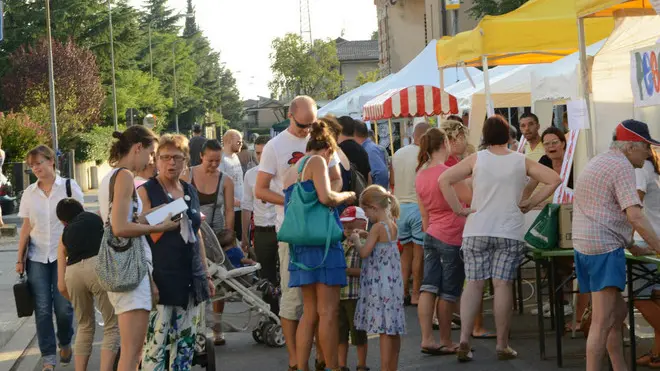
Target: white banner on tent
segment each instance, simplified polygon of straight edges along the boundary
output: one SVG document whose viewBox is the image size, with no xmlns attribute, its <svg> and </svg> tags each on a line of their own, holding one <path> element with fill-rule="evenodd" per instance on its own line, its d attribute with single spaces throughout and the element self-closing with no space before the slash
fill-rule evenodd
<svg viewBox="0 0 660 371">
<path fill-rule="evenodd" d="M 568 187 L 568 183 L 572 169 L 575 150 L 580 130 L 571 130 L 566 136 L 567 143 L 561 170 L 560 175 L 562 183 L 556 190 L 553 197 L 553 203 L 572 203 L 573 199 L 573 191 Z"/>
<path fill-rule="evenodd" d="M 660 105 L 660 70 L 658 66 L 660 55 L 660 45 L 655 45 L 631 51 L 631 84 L 633 92 L 635 107 L 642 107 L 647 106 Z"/>
</svg>

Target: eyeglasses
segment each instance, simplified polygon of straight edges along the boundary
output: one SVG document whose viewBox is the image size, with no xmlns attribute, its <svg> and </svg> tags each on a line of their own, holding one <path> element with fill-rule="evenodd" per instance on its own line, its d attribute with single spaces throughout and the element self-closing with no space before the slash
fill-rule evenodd
<svg viewBox="0 0 660 371">
<path fill-rule="evenodd" d="M 47 161 L 44 160 L 40 160 L 42 161 L 33 162 L 29 164 L 30 169 L 41 166 L 42 165 Z"/>
<path fill-rule="evenodd" d="M 173 160 L 177 163 L 183 162 L 185 159 L 185 157 L 181 155 L 160 155 L 159 158 L 161 161 L 166 162 Z"/>
<path fill-rule="evenodd" d="M 557 140 L 548 141 L 550 142 L 545 142 L 543 143 L 544 147 L 549 147 L 558 145 L 562 142 L 560 140 L 556 139 Z"/>
</svg>

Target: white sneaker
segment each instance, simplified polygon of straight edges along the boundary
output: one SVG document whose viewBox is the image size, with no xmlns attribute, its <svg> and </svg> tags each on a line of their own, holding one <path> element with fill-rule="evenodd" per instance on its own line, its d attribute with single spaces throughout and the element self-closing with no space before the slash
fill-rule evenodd
<svg viewBox="0 0 660 371">
<path fill-rule="evenodd" d="M 550 310 L 550 304 L 549 302 L 545 302 L 542 307 L 544 315 L 547 311 L 549 314 Z M 536 307 L 529 312 L 533 315 L 538 315 L 538 308 Z"/>
<path fill-rule="evenodd" d="M 568 304 L 565 304 L 563 309 L 564 311 L 564 315 L 567 316 L 572 315 L 573 313 L 573 309 L 572 305 Z M 549 307 L 547 311 L 544 311 L 544 318 L 549 318 L 551 317 L 551 313 L 549 309 Z"/>
</svg>

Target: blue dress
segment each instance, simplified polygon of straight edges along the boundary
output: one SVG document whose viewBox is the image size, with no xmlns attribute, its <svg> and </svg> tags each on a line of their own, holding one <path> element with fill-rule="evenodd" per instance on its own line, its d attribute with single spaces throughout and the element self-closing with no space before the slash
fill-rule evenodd
<svg viewBox="0 0 660 371">
<path fill-rule="evenodd" d="M 336 243 L 331 244 L 325 262 L 323 262 L 323 258 L 325 251 L 325 246 L 294 245 L 290 245 L 290 254 L 289 269 L 290 274 L 289 287 L 299 287 L 305 285 L 320 283 L 330 286 L 347 286 L 346 263 L 341 242 Z M 312 180 L 301 181 L 301 184 L 306 192 L 316 191 Z M 285 205 L 288 203 L 293 189 L 293 185 L 284 190 L 285 200 Z M 310 271 L 304 270 L 290 262 L 295 259 L 296 263 L 301 263 L 310 268 L 319 267 Z M 341 224 L 336 209 L 334 213 L 337 223 Z"/>
<path fill-rule="evenodd" d="M 404 309 L 403 286 L 400 257 L 396 241 L 392 239 L 387 223 L 380 222 L 386 227 L 389 242 L 377 242 L 370 256 L 362 259 L 359 296 L 355 313 L 354 322 L 356 329 L 375 334 L 400 335 L 406 333 L 406 325 Z"/>
</svg>

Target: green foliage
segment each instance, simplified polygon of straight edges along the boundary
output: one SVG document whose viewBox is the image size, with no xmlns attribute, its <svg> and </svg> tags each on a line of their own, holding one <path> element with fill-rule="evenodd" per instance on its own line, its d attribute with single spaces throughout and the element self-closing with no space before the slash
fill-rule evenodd
<svg viewBox="0 0 660 371">
<path fill-rule="evenodd" d="M 371 40 L 379 40 L 379 33 L 377 29 L 375 32 L 374 30 L 371 36 Z"/>
<path fill-rule="evenodd" d="M 375 82 L 379 80 L 380 80 L 380 75 L 378 70 L 371 70 L 373 71 L 368 71 L 364 74 L 360 71 L 357 77 L 356 76 L 356 81 L 359 87 L 369 82 Z"/>
<path fill-rule="evenodd" d="M 508 13 L 518 8 L 529 0 L 474 0 L 472 7 L 468 10 L 468 14 L 474 19 L 478 20 L 487 15 L 500 15 Z"/>
<path fill-rule="evenodd" d="M 76 149 L 75 153 L 77 162 L 81 162 L 94 161 L 99 164 L 107 160 L 109 156 L 109 151 L 112 144 L 112 133 L 114 132 L 114 128 L 110 126 L 94 126 L 92 130 L 79 136 L 76 142 Z M 122 126 L 118 129 L 122 131 L 126 128 Z"/>
<path fill-rule="evenodd" d="M 299 95 L 308 95 L 317 99 L 334 99 L 340 92 L 342 77 L 339 71 L 339 63 L 335 41 L 315 40 L 311 47 L 297 34 L 289 33 L 281 38 L 275 38 L 272 43 L 272 51 L 270 55 L 273 79 L 269 84 L 272 93 L 276 96 L 286 96 L 291 97 Z"/>
<path fill-rule="evenodd" d="M 0 114 L 0 138 L 2 138 L 2 147 L 6 154 L 7 160 L 4 162 L 20 162 L 24 161 L 27 154 L 30 150 L 40 144 L 49 143 L 50 139 L 49 126 L 35 122 L 28 115 L 21 113 L 9 113 L 8 115 Z"/>
</svg>

